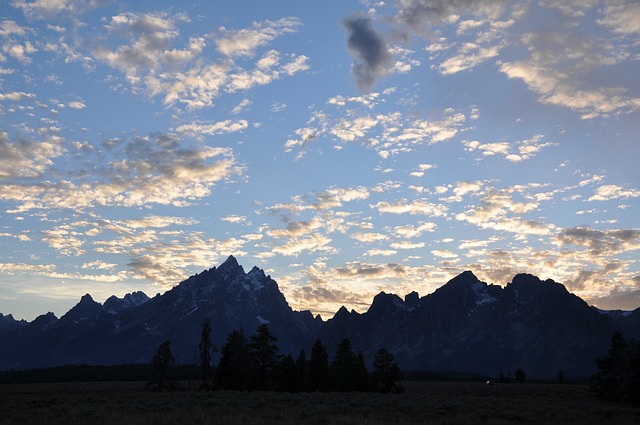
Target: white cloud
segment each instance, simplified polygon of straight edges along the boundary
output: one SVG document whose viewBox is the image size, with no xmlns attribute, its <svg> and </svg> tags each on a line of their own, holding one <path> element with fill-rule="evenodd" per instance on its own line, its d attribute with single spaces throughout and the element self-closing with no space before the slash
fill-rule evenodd
<svg viewBox="0 0 640 425">
<path fill-rule="evenodd" d="M 260 22 L 254 22 L 253 27 L 249 29 L 233 30 L 229 30 L 223 27 L 219 28 L 219 34 L 215 40 L 218 51 L 227 56 L 252 56 L 258 48 L 266 45 L 282 35 L 289 33 L 295 33 L 302 24 L 301 21 L 293 17 L 289 17 L 274 21 L 267 20 Z"/>
<path fill-rule="evenodd" d="M 600 186 L 596 191 L 596 193 L 589 198 L 588 201 L 605 201 L 615 199 L 626 199 L 640 197 L 640 190 L 634 189 L 627 189 L 621 186 L 609 184 Z"/>
<path fill-rule="evenodd" d="M 214 135 L 242 131 L 248 127 L 248 122 L 245 120 L 234 121 L 230 119 L 210 124 L 198 122 L 196 122 L 189 124 L 183 124 L 177 127 L 176 131 L 180 133 Z"/>
</svg>

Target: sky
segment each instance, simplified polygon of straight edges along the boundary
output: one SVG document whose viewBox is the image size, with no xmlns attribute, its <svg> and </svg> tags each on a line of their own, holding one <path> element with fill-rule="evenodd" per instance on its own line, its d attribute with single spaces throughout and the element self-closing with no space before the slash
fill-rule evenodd
<svg viewBox="0 0 640 425">
<path fill-rule="evenodd" d="M 640 3 L 636 0 L 450 0 L 233 1 L 0 0 L 0 312 L 28 321 L 50 310 L 60 317 L 88 292 L 98 301 L 140 290 L 152 296 L 234 255 L 246 271 L 256 265 L 276 280 L 292 308 L 331 318 L 341 305 L 363 313 L 378 292 L 427 295 L 467 269 L 483 281 L 504 286 L 519 272 L 562 283 L 568 290 L 601 309 L 633 309 L 640 306 Z"/>
</svg>

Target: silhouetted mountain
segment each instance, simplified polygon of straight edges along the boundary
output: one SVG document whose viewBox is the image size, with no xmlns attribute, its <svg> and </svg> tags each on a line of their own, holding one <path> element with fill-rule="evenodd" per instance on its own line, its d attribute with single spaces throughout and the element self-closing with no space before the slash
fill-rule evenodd
<svg viewBox="0 0 640 425">
<path fill-rule="evenodd" d="M 7 315 L 6 316 L 0 313 L 0 334 L 17 329 L 27 324 L 25 320 L 16 321 L 11 314 Z"/>
<path fill-rule="evenodd" d="M 633 338 L 640 334 L 640 309 L 630 312 L 604 312 L 591 307 L 560 284 L 525 274 L 517 275 L 505 288 L 480 282 L 470 271 L 462 273 L 431 294 L 421 297 L 414 291 L 403 298 L 383 292 L 375 296 L 369 310 L 362 314 L 342 308 L 326 323 L 308 311 L 300 312 L 292 310 L 274 280 L 255 266 L 247 274 L 232 255 L 223 264 L 195 275 L 163 294 L 151 299 L 141 292 L 126 295 L 122 298 L 110 297 L 102 306 L 88 295 L 58 320 L 51 312 L 29 323 L 0 315 L 0 370 L 75 364 L 115 364 L 149 362 L 155 350 L 166 339 L 171 340 L 173 351 L 180 363 L 197 363 L 201 324 L 208 318 L 212 326 L 212 341 L 219 349 L 231 331 L 242 330 L 249 337 L 260 324 L 268 322 L 282 353 L 297 355 L 302 347 L 309 353 L 311 345 L 319 336 L 332 354 L 341 339 L 350 338 L 355 351 L 362 352 L 370 363 L 379 348 L 385 347 L 394 354 L 401 369 L 450 370 L 496 376 L 502 371 L 506 376 L 518 368 L 524 369 L 529 377 L 550 378 L 561 368 L 567 377 L 586 377 L 595 371 L 595 358 L 607 352 L 613 332 L 618 329 Z"/>
<path fill-rule="evenodd" d="M 123 299 L 111 297 L 102 305 L 96 302 L 87 294 L 72 309 L 59 319 L 52 314 L 41 316 L 28 325 L 4 334 L 0 338 L 0 369 L 42 367 L 69 364 L 116 364 L 149 362 L 155 350 L 166 339 L 171 340 L 173 353 L 181 363 L 191 363 L 197 360 L 201 325 L 207 317 L 213 326 L 212 339 L 214 346 L 221 347 L 230 331 L 241 329 L 249 336 L 263 323 L 268 322 L 273 333 L 279 340 L 278 344 L 283 351 L 297 353 L 301 347 L 311 346 L 323 323 L 320 318 L 314 319 L 311 313 L 293 311 L 278 288 L 277 283 L 256 266 L 247 274 L 232 255 L 221 265 L 191 277 L 165 293 L 150 299 L 141 292 L 126 295 Z"/>
<path fill-rule="evenodd" d="M 392 351 L 403 369 L 452 370 L 496 376 L 502 371 L 506 376 L 517 368 L 523 368 L 529 377 L 550 378 L 561 368 L 567 376 L 589 376 L 595 369 L 595 358 L 606 352 L 616 325 L 607 315 L 599 314 L 578 297 L 567 292 L 564 286 L 550 280 L 542 281 L 531 275 L 519 274 L 505 288 L 480 282 L 471 272 L 464 272 L 433 293 L 418 299 L 414 293 L 407 295 L 404 301 L 398 296 L 382 292 L 376 296 L 369 310 L 363 314 L 342 310 L 327 322 L 320 337 L 331 350 L 344 337 L 351 339 L 355 350 L 361 351 L 370 360 L 380 346 Z"/>
</svg>

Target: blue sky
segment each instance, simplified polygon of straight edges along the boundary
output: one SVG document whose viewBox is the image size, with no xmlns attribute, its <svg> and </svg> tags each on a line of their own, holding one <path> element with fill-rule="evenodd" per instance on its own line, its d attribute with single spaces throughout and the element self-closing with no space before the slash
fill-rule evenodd
<svg viewBox="0 0 640 425">
<path fill-rule="evenodd" d="M 375 294 L 382 290 L 403 295 L 414 290 L 425 296 L 464 270 L 472 270 L 481 280 L 505 286 L 517 272 L 557 280 L 591 304 L 606 309 L 640 307 L 640 173 L 638 169 L 640 120 L 640 4 L 636 1 L 538 1 L 428 0 L 304 2 L 213 2 L 12 0 L 0 4 L 0 312 L 29 320 L 50 310 L 61 316 L 87 292 L 99 301 L 139 289 L 153 296 L 233 255 L 248 269 L 256 265 L 276 279 L 292 307 L 330 316 L 342 305 L 364 312 Z"/>
</svg>

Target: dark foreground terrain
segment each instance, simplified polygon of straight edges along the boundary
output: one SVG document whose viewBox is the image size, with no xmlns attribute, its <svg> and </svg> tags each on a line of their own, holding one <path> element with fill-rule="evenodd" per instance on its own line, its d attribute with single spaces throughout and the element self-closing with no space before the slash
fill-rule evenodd
<svg viewBox="0 0 640 425">
<path fill-rule="evenodd" d="M 90 424 L 94 425 L 173 424 L 368 424 L 479 424 L 613 424 L 620 425 L 640 423 L 640 410 L 599 400 L 593 397 L 586 385 L 532 384 L 488 384 L 473 382 L 405 382 L 406 393 L 402 394 L 350 393 L 312 393 L 238 392 L 222 391 L 216 392 L 188 391 L 185 383 L 183 389 L 175 392 L 155 393 L 144 390 L 144 383 L 129 382 L 125 383 L 94 383 L 24 384 L 0 385 L 0 424 Z"/>
</svg>

